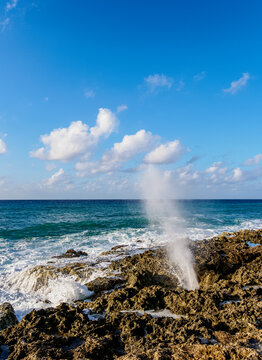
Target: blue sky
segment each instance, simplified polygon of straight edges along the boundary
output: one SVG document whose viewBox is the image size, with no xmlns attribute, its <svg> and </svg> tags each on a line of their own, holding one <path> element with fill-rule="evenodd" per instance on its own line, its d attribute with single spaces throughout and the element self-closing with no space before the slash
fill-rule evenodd
<svg viewBox="0 0 262 360">
<path fill-rule="evenodd" d="M 194 198 L 262 198 L 261 99 L 262 91 L 262 37 L 261 15 L 262 5 L 260 1 L 162 1 L 112 0 L 47 1 L 8 0 L 0 2 L 0 198 L 136 198 L 141 196 L 140 184 L 143 173 L 149 166 L 158 167 L 164 176 L 173 186 L 174 196 Z"/>
</svg>

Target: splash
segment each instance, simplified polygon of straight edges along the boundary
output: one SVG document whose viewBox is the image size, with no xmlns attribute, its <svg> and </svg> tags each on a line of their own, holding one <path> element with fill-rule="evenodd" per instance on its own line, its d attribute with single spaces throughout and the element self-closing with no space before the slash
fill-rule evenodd
<svg viewBox="0 0 262 360">
<path fill-rule="evenodd" d="M 142 183 L 143 197 L 145 200 L 145 206 L 148 217 L 151 221 L 159 221 L 162 229 L 163 235 L 166 239 L 168 244 L 168 252 L 171 265 L 175 268 L 176 274 L 179 279 L 182 286 L 189 290 L 194 290 L 198 288 L 198 283 L 196 274 L 194 268 L 194 263 L 192 254 L 189 245 L 188 239 L 184 237 L 183 220 L 179 213 L 178 204 L 171 198 L 174 198 L 173 190 L 168 173 L 163 173 L 153 166 L 148 166 L 144 174 Z"/>
<path fill-rule="evenodd" d="M 15 272 L 7 277 L 5 284 L 1 290 L 7 294 L 8 294 L 8 302 L 11 302 L 15 309 L 17 317 L 19 320 L 26 314 L 32 310 L 49 307 L 55 307 L 63 302 L 70 303 L 70 304 L 77 300 L 83 300 L 88 298 L 94 293 L 85 286 L 73 276 L 67 276 L 55 271 L 51 271 L 48 267 L 39 266 L 37 267 L 30 267 L 23 270 Z"/>
</svg>

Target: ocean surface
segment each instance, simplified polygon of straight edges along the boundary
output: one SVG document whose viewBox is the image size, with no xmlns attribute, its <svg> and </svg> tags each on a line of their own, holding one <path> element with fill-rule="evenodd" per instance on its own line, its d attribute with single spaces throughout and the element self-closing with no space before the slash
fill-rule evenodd
<svg viewBox="0 0 262 360">
<path fill-rule="evenodd" d="M 148 219 L 143 201 L 129 200 L 77 200 L 57 201 L 0 201 L 0 303 L 7 301 L 13 305 L 19 318 L 34 308 L 56 305 L 63 301 L 71 301 L 88 296 L 89 292 L 83 284 L 103 274 L 103 270 L 113 258 L 101 256 L 101 252 L 111 249 L 114 245 L 127 245 L 126 249 L 132 254 L 150 247 L 156 247 L 166 242 L 161 225 L 161 218 Z M 179 225 L 180 231 L 179 236 L 184 236 L 194 240 L 211 237 L 224 231 L 232 232 L 241 229 L 255 229 L 262 228 L 262 200 L 187 200 L 175 202 L 175 207 L 179 209 L 173 220 Z M 30 270 L 37 265 L 63 266 L 69 262 L 77 262 L 79 259 L 57 259 L 52 257 L 61 254 L 71 248 L 87 252 L 88 256 L 81 259 L 92 268 L 92 272 L 82 281 L 77 280 L 74 276 L 63 276 L 45 281 L 42 287 L 36 289 L 37 275 Z"/>
</svg>

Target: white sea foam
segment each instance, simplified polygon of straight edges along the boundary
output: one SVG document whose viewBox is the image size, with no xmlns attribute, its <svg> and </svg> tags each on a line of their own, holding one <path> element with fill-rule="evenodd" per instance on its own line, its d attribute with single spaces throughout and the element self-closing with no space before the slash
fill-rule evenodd
<svg viewBox="0 0 262 360">
<path fill-rule="evenodd" d="M 159 318 L 166 317 L 176 319 L 183 317 L 182 315 L 179 315 L 171 313 L 171 311 L 167 309 L 163 309 L 165 310 L 144 310 L 146 311 L 140 310 L 123 310 L 120 312 L 125 313 L 135 313 L 141 316 L 146 314 L 151 316 L 154 318 Z"/>
<path fill-rule="evenodd" d="M 60 277 L 60 278 L 49 281 L 48 286 L 41 290 L 41 296 L 45 298 L 48 301 L 54 306 L 58 305 L 63 302 L 67 302 L 71 303 L 76 300 L 81 300 L 89 297 L 94 294 L 86 288 L 87 287 L 77 282 L 72 278 L 66 277 Z"/>
<path fill-rule="evenodd" d="M 52 306 L 56 306 L 63 302 L 72 303 L 77 300 L 85 299 L 94 294 L 89 289 L 71 276 L 58 276 L 54 278 L 48 277 L 44 278 L 39 276 L 39 273 L 30 271 L 27 269 L 21 271 L 8 277 L 6 282 L 0 292 L 0 302 L 7 301 L 11 302 L 14 306 L 19 319 L 32 309 L 38 309 Z"/>
</svg>

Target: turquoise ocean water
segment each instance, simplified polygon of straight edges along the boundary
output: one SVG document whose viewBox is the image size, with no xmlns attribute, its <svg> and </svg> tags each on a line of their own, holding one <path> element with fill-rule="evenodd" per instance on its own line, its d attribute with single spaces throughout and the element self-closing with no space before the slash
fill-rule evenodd
<svg viewBox="0 0 262 360">
<path fill-rule="evenodd" d="M 70 248 L 86 251 L 88 255 L 85 260 L 94 269 L 91 278 L 101 275 L 104 267 L 108 264 L 108 260 L 100 256 L 101 252 L 119 244 L 126 245 L 131 253 L 162 244 L 167 240 L 163 236 L 161 226 L 161 219 L 155 219 L 151 221 L 147 218 L 143 202 L 132 200 L 82 201 L 78 200 L 58 201 L 0 201 L 0 303 L 7 301 L 13 304 L 17 313 L 20 317 L 31 309 L 43 307 L 47 302 L 52 305 L 86 295 L 84 286 L 73 278 L 64 278 L 55 283 L 48 283 L 45 288 L 34 290 L 35 274 L 30 274 L 30 269 L 36 265 L 45 265 L 52 261 L 53 256 L 61 254 Z M 241 229 L 255 229 L 262 228 L 262 200 L 190 200 L 177 202 L 179 213 L 174 220 L 178 222 L 183 230 L 183 235 L 195 240 L 213 236 L 224 231 L 235 231 Z M 57 260 L 56 266 L 63 266 L 67 260 Z"/>
</svg>

